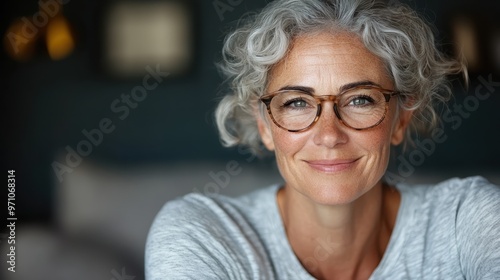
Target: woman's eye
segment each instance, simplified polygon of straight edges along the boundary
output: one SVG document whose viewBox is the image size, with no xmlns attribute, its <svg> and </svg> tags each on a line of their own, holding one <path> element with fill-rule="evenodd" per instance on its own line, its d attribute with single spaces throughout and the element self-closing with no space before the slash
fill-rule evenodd
<svg viewBox="0 0 500 280">
<path fill-rule="evenodd" d="M 373 101 L 370 97 L 360 96 L 362 97 L 358 97 L 351 99 L 351 100 L 348 105 L 360 106 L 364 106 L 369 105 L 373 103 Z"/>
<path fill-rule="evenodd" d="M 286 107 L 303 108 L 307 107 L 308 106 L 307 102 L 301 99 L 292 99 L 294 100 L 290 100 L 286 102 L 285 102 L 284 106 Z"/>
</svg>

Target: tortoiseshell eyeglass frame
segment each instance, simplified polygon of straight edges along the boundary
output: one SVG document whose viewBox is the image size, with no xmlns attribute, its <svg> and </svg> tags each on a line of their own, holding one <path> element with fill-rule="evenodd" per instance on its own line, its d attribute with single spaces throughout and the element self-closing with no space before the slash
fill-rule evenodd
<svg viewBox="0 0 500 280">
<path fill-rule="evenodd" d="M 305 131 L 312 127 L 318 120 L 321 114 L 322 110 L 322 102 L 329 101 L 334 101 L 334 110 L 335 114 L 341 123 L 347 127 L 359 131 L 369 129 L 377 126 L 385 119 L 388 109 L 388 104 L 392 97 L 400 94 L 400 92 L 391 90 L 385 89 L 381 87 L 372 85 L 365 85 L 363 86 L 358 86 L 345 90 L 341 92 L 337 95 L 310 95 L 314 98 L 317 103 L 317 112 L 315 117 L 313 121 L 309 125 L 304 128 L 300 129 L 289 129 L 284 127 L 277 122 L 274 118 L 272 114 L 271 107 L 271 102 L 274 97 L 279 94 L 284 92 L 288 92 L 291 90 L 282 90 L 267 94 L 263 95 L 260 99 L 265 105 L 267 109 L 268 113 L 275 124 L 279 127 L 290 132 L 300 132 Z M 360 128 L 356 128 L 349 125 L 343 120 L 339 112 L 338 105 L 338 97 L 347 92 L 348 92 L 360 89 L 375 89 L 381 92 L 384 96 L 386 102 L 385 105 L 385 110 L 383 115 L 380 120 L 373 125 L 366 127 Z"/>
</svg>

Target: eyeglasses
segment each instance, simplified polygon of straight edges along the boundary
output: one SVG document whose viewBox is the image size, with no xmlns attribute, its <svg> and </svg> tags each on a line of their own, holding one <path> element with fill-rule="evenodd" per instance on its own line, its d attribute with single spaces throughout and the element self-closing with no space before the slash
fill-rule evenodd
<svg viewBox="0 0 500 280">
<path fill-rule="evenodd" d="M 298 90 L 284 90 L 264 95 L 259 99 L 264 103 L 271 118 L 277 126 L 290 132 L 300 132 L 308 129 L 314 125 L 318 120 L 322 111 L 322 102 L 327 101 L 334 101 L 333 107 L 335 114 L 342 124 L 350 128 L 357 130 L 362 130 L 372 128 L 380 124 L 385 118 L 388 108 L 388 103 L 392 97 L 400 93 L 394 91 L 381 88 L 377 86 L 366 85 L 368 86 L 359 86 L 345 90 L 337 95 L 328 95 L 316 96 L 306 92 Z"/>
</svg>

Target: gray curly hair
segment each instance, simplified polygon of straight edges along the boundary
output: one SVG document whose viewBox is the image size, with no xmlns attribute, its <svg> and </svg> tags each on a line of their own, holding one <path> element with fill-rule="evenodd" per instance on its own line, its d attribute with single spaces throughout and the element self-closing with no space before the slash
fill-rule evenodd
<svg viewBox="0 0 500 280">
<path fill-rule="evenodd" d="M 446 102 L 451 97 L 451 86 L 447 80 L 448 76 L 463 73 L 467 81 L 466 66 L 459 60 L 448 58 L 437 49 L 432 29 L 410 8 L 401 4 L 387 4 L 374 0 L 277 0 L 266 6 L 261 12 L 246 19 L 241 26 L 226 36 L 219 68 L 229 84 L 230 92 L 222 98 L 215 112 L 216 122 L 223 146 L 241 145 L 249 147 L 254 154 L 261 154 L 262 148 L 255 115 L 259 97 L 266 92 L 269 70 L 286 56 L 291 43 L 296 37 L 321 31 L 338 30 L 356 34 L 370 51 L 381 59 L 394 83 L 396 90 L 402 92 L 398 103 L 401 108 L 415 111 L 404 144 L 411 143 L 412 132 L 429 132 L 437 126 L 440 120 L 435 108 L 437 104 Z M 262 103 L 259 112 L 264 113 Z"/>
</svg>

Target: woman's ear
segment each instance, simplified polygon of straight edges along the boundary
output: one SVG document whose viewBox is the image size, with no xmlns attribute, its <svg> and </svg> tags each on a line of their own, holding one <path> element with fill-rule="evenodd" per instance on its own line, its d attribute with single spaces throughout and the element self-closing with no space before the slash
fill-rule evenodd
<svg viewBox="0 0 500 280">
<path fill-rule="evenodd" d="M 255 115 L 256 117 L 259 133 L 263 143 L 268 150 L 270 151 L 274 151 L 274 142 L 272 136 L 271 129 L 269 126 L 268 122 L 266 122 L 263 118 L 261 114 L 257 113 Z"/>
<path fill-rule="evenodd" d="M 394 145 L 399 145 L 404 139 L 408 125 L 409 125 L 413 114 L 413 110 L 410 110 L 400 109 L 398 118 L 394 126 L 391 137 L 391 144 Z"/>
</svg>

